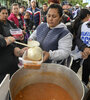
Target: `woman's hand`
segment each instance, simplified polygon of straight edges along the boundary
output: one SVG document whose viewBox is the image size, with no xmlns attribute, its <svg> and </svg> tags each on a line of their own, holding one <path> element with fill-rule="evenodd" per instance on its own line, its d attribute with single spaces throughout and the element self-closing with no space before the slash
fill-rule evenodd
<svg viewBox="0 0 90 100">
<path fill-rule="evenodd" d="M 26 33 L 25 30 L 22 30 L 22 32 L 25 36 Z"/>
<path fill-rule="evenodd" d="M 23 34 L 16 39 L 19 40 L 21 41 L 24 40 L 24 36 L 26 33 L 23 29 L 22 32 Z"/>
<path fill-rule="evenodd" d="M 16 39 L 12 36 L 8 36 L 10 37 L 5 37 L 5 38 L 7 45 L 8 45 L 14 42 L 15 40 Z"/>
<path fill-rule="evenodd" d="M 90 48 L 87 47 L 87 49 L 86 47 L 82 53 L 82 57 L 85 59 L 87 59 L 90 54 Z"/>
<path fill-rule="evenodd" d="M 15 56 L 19 57 L 22 56 L 23 56 L 24 52 L 29 49 L 27 48 L 29 47 L 25 47 L 21 49 L 17 47 L 14 49 L 14 52 Z"/>
<path fill-rule="evenodd" d="M 21 57 L 23 55 L 26 50 L 28 50 L 28 47 L 23 47 L 25 48 L 20 49 Z"/>
<path fill-rule="evenodd" d="M 23 34 L 20 36 L 18 37 L 20 38 L 16 39 L 21 41 L 24 40 L 24 34 Z"/>
<path fill-rule="evenodd" d="M 44 62 L 49 59 L 50 54 L 48 53 L 50 52 L 43 51 L 44 59 L 43 57 L 43 62 Z"/>
</svg>

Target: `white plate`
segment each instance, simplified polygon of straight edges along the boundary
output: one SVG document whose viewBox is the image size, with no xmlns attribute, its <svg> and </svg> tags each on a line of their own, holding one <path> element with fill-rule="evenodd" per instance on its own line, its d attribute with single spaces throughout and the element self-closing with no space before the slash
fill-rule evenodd
<svg viewBox="0 0 90 100">
<path fill-rule="evenodd" d="M 29 46 L 32 47 L 40 46 L 40 43 L 37 41 L 33 40 L 29 40 L 28 43 Z"/>
</svg>

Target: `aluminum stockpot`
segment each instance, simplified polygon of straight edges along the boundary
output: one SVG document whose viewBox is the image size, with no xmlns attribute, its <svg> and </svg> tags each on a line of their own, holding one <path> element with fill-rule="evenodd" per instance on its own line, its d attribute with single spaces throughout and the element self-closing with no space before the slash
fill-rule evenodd
<svg viewBox="0 0 90 100">
<path fill-rule="evenodd" d="M 10 95 L 12 100 L 14 100 L 15 97 L 18 92 L 26 86 L 30 84 L 39 83 L 43 82 L 46 83 L 53 83 L 58 85 L 62 87 L 70 94 L 73 99 L 74 100 L 83 100 L 84 94 L 84 88 L 82 83 L 78 77 L 72 70 L 65 66 L 57 64 L 53 64 L 43 63 L 41 66 L 41 68 L 36 70 L 34 69 L 28 69 L 22 68 L 16 71 L 11 78 L 10 83 Z"/>
</svg>

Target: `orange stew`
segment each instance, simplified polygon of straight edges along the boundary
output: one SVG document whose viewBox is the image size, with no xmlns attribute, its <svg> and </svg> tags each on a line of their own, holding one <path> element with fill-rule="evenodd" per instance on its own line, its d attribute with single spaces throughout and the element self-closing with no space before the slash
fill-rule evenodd
<svg viewBox="0 0 90 100">
<path fill-rule="evenodd" d="M 42 64 L 38 64 L 37 61 L 34 61 L 30 60 L 27 56 L 23 59 L 28 61 L 29 61 L 29 60 L 33 62 L 31 63 L 24 63 L 24 68 L 31 69 L 40 69 L 41 65 Z"/>
<path fill-rule="evenodd" d="M 66 91 L 61 87 L 57 85 L 50 83 L 35 83 L 37 84 L 32 84 L 27 86 L 20 91 L 16 96 L 14 100 L 73 100 L 70 95 L 69 95 L 67 91 Z"/>
<path fill-rule="evenodd" d="M 40 69 L 41 65 L 42 64 L 24 64 L 24 68 L 31 69 Z"/>
</svg>

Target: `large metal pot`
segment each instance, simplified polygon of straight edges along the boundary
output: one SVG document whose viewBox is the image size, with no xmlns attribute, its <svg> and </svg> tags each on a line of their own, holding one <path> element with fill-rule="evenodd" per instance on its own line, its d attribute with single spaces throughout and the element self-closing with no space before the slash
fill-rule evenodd
<svg viewBox="0 0 90 100">
<path fill-rule="evenodd" d="M 70 94 L 73 99 L 74 100 L 83 100 L 84 94 L 84 88 L 82 83 L 79 79 L 77 75 L 70 69 L 65 66 L 64 66 L 57 64 L 42 64 L 40 69 L 36 70 L 32 69 L 26 69 L 22 68 L 20 69 L 15 73 L 14 74 L 11 79 L 10 84 L 10 91 L 11 99 L 13 100 L 16 95 L 21 89 L 30 84 L 43 82 L 50 83 L 54 83 L 62 87 Z"/>
</svg>

